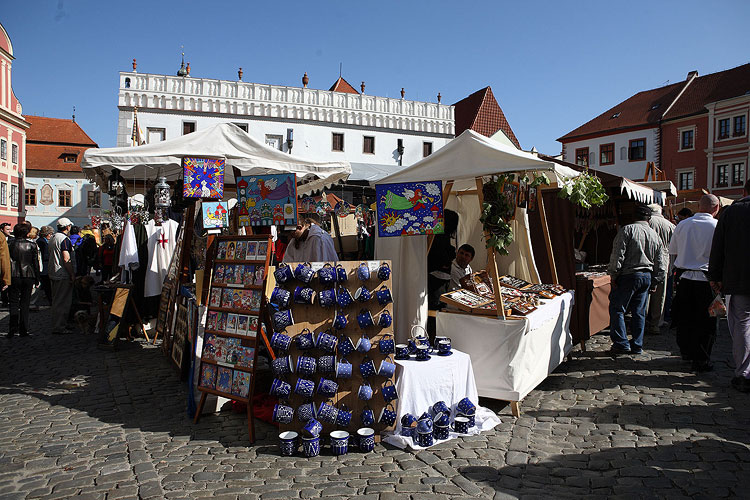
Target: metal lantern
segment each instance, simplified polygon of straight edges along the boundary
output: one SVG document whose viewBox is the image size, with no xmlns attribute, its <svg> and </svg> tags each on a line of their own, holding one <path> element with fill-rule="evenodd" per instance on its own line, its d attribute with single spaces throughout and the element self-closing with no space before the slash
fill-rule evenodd
<svg viewBox="0 0 750 500">
<path fill-rule="evenodd" d="M 156 208 L 167 208 L 171 205 L 170 194 L 170 187 L 166 181 L 166 177 L 159 177 L 156 185 L 155 186 L 155 193 L 154 195 Z"/>
<path fill-rule="evenodd" d="M 124 192 L 125 186 L 124 180 L 120 173 L 120 171 L 114 168 L 108 179 L 108 193 L 111 196 L 119 196 Z"/>
</svg>

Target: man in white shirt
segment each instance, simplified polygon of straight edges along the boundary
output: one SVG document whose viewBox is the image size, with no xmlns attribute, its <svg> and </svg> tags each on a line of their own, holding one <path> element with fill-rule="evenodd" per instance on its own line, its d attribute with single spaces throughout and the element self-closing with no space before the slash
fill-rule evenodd
<svg viewBox="0 0 750 500">
<path fill-rule="evenodd" d="M 309 214 L 308 217 L 298 223 L 296 230 L 292 233 L 290 241 L 287 247 L 283 258 L 283 262 L 336 262 L 338 259 L 332 237 L 319 226 L 320 221 L 317 215 Z"/>
<path fill-rule="evenodd" d="M 675 256 L 675 266 L 678 282 L 676 294 L 672 306 L 673 310 L 672 319 L 677 328 L 677 340 L 683 359 L 692 361 L 694 370 L 701 372 L 710 371 L 713 367 L 710 361 L 711 352 L 716 335 L 716 319 L 708 315 L 708 308 L 714 297 L 706 275 L 708 270 L 713 236 L 717 223 L 715 216 L 719 209 L 719 199 L 711 194 L 702 196 L 699 203 L 699 211 L 676 226 L 669 247 L 669 254 Z"/>
<path fill-rule="evenodd" d="M 470 263 L 473 259 L 475 255 L 475 250 L 470 244 L 464 244 L 457 250 L 456 257 L 452 262 L 449 289 L 454 290 L 461 288 L 460 279 L 473 272 Z"/>
</svg>

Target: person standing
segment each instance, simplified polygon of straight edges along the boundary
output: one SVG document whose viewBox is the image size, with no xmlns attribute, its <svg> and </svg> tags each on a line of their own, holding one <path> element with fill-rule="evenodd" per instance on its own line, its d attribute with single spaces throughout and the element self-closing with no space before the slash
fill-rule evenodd
<svg viewBox="0 0 750 500">
<path fill-rule="evenodd" d="M 55 233 L 51 226 L 42 226 L 39 232 L 39 236 L 36 241 L 38 247 L 40 252 L 41 260 L 40 286 L 47 299 L 50 306 L 52 302 L 51 282 L 50 282 L 48 270 L 49 256 L 49 242 Z"/>
<path fill-rule="evenodd" d="M 642 354 L 646 311 L 646 304 L 649 293 L 654 293 L 660 282 L 664 281 L 666 264 L 661 241 L 655 231 L 649 227 L 648 222 L 651 216 L 651 210 L 643 204 L 637 204 L 635 212 L 636 221 L 620 228 L 615 239 L 608 267 L 608 272 L 612 278 L 612 290 L 609 297 L 610 333 L 613 344 L 609 352 L 613 355 L 630 353 L 635 354 Z M 632 340 L 628 341 L 624 315 L 628 309 L 632 312 L 631 331 Z"/>
<path fill-rule="evenodd" d="M 724 209 L 717 223 L 713 238 L 710 255 L 708 273 L 710 285 L 716 293 L 723 292 L 726 296 L 727 304 L 727 317 L 730 334 L 732 338 L 732 349 L 735 366 L 734 377 L 731 382 L 732 387 L 742 392 L 750 392 L 750 257 L 748 253 L 750 246 L 750 179 L 744 185 L 743 197 Z"/>
<path fill-rule="evenodd" d="M 650 295 L 647 311 L 646 330 L 649 334 L 659 334 L 664 311 L 665 301 L 667 294 L 667 281 L 666 279 L 658 284 L 655 292 Z M 663 217 L 661 205 L 656 204 L 647 205 L 651 210 L 651 217 L 648 223 L 651 228 L 656 232 L 662 242 L 663 256 L 665 262 L 669 260 L 668 253 L 668 249 L 671 238 L 676 226 Z"/>
<path fill-rule="evenodd" d="M 703 195 L 699 202 L 699 210 L 691 217 L 682 221 L 675 227 L 668 253 L 675 256 L 675 265 L 677 288 L 672 307 L 672 320 L 677 328 L 677 342 L 683 359 L 692 361 L 692 369 L 700 372 L 711 371 L 713 366 L 710 360 L 712 348 L 716 335 L 717 320 L 709 315 L 708 309 L 714 297 L 707 275 L 712 242 L 717 222 L 714 217 L 719 209 L 719 199 L 713 195 Z"/>
<path fill-rule="evenodd" d="M 102 282 L 110 281 L 109 280 L 112 276 L 115 259 L 115 241 L 113 235 L 111 233 L 104 235 L 104 241 L 102 245 L 98 250 L 97 265 L 97 269 L 101 271 Z"/>
<path fill-rule="evenodd" d="M 5 222 L 0 228 L 0 278 L 1 282 L 0 289 L 2 293 L 2 299 L 3 305 L 8 306 L 9 304 L 8 290 L 12 282 L 11 270 L 11 266 L 7 236 L 5 229 Z"/>
<path fill-rule="evenodd" d="M 58 231 L 50 240 L 49 261 L 48 268 L 52 291 L 52 304 L 50 313 L 52 318 L 52 334 L 72 333 L 72 330 L 66 328 L 66 323 L 72 302 L 73 290 L 73 282 L 75 278 L 75 260 L 73 246 L 68 236 L 73 223 L 67 218 L 59 218 L 57 225 Z"/>
<path fill-rule="evenodd" d="M 39 252 L 36 243 L 27 239 L 31 227 L 29 223 L 23 222 L 16 225 L 14 229 L 14 238 L 9 248 L 9 252 L 12 264 L 12 284 L 9 290 L 10 307 L 8 339 L 17 334 L 26 337 L 29 333 L 29 318 L 30 300 L 33 287 L 39 282 L 40 271 L 39 264 Z"/>
<path fill-rule="evenodd" d="M 308 214 L 307 218 L 297 224 L 296 230 L 292 232 L 290 241 L 287 247 L 284 255 L 283 262 L 337 262 L 338 258 L 333 240 L 331 236 L 319 226 L 320 220 L 316 214 Z"/>
</svg>

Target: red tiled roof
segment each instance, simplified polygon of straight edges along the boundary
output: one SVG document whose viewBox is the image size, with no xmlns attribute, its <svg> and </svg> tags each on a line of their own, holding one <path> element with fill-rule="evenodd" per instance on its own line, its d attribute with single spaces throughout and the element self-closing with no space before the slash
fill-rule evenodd
<svg viewBox="0 0 750 500">
<path fill-rule="evenodd" d="M 500 130 L 521 150 L 520 144 L 509 124 L 490 87 L 488 86 L 455 103 L 455 117 L 456 137 L 469 128 L 485 136 L 490 137 Z"/>
<path fill-rule="evenodd" d="M 62 119 L 25 115 L 24 118 L 32 125 L 26 132 L 27 143 L 32 142 L 64 144 L 69 144 L 93 147 L 97 147 L 97 145 L 81 128 L 77 123 L 69 119 Z"/>
<path fill-rule="evenodd" d="M 698 77 L 692 83 L 669 111 L 664 119 L 670 119 L 707 112 L 706 105 L 710 103 L 743 95 L 750 91 L 750 64 L 746 64 L 731 69 Z"/>
<path fill-rule="evenodd" d="M 750 90 L 750 63 L 720 72 L 697 77 L 685 88 L 687 80 L 663 87 L 640 92 L 620 103 L 593 119 L 558 139 L 562 143 L 582 136 L 614 132 L 630 128 L 652 125 L 656 126 L 661 119 L 671 119 L 707 112 L 705 106 L 709 103 L 742 95 Z M 684 88 L 685 90 L 681 96 L 676 98 Z M 612 117 L 618 113 L 617 118 Z"/>
<path fill-rule="evenodd" d="M 55 145 L 31 143 L 27 142 L 26 149 L 26 171 L 41 170 L 68 172 L 82 172 L 81 165 L 84 151 L 89 147 L 79 146 Z M 65 162 L 64 157 L 71 154 L 76 156 L 76 162 Z"/>
<path fill-rule="evenodd" d="M 347 93 L 358 94 L 360 93 L 350 85 L 346 80 L 341 77 L 339 77 L 335 83 L 329 88 L 329 91 L 334 91 Z"/>
</svg>

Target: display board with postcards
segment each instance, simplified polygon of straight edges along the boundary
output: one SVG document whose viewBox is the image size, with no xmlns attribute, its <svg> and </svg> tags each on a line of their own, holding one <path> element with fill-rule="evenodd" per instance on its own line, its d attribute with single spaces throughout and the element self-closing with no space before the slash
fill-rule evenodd
<svg viewBox="0 0 750 500">
<path fill-rule="evenodd" d="M 196 415 L 196 422 L 199 417 L 207 394 L 212 394 L 247 403 L 250 438 L 254 442 L 253 418 L 251 401 L 254 387 L 254 375 L 262 310 L 266 306 L 263 297 L 269 264 L 271 239 L 267 236 L 221 236 L 216 238 L 214 263 L 200 364 L 198 389 L 203 392 Z"/>
<path fill-rule="evenodd" d="M 272 274 L 276 285 L 268 301 L 276 310 L 272 322 L 274 330 L 271 343 L 277 357 L 272 363 L 274 378 L 270 393 L 280 399 L 272 415 L 287 438 L 281 441 L 282 454 L 295 452 L 299 444 L 303 444 L 305 454 L 310 457 L 319 452 L 321 441 L 330 435 L 332 447 L 341 450 L 336 444 L 350 435 L 358 437 L 361 451 L 369 451 L 382 431 L 394 428 L 399 395 L 394 382 L 396 366 L 394 360 L 392 275 L 389 261 L 283 263 Z M 303 443 L 293 441 L 291 437 L 302 435 Z"/>
</svg>

